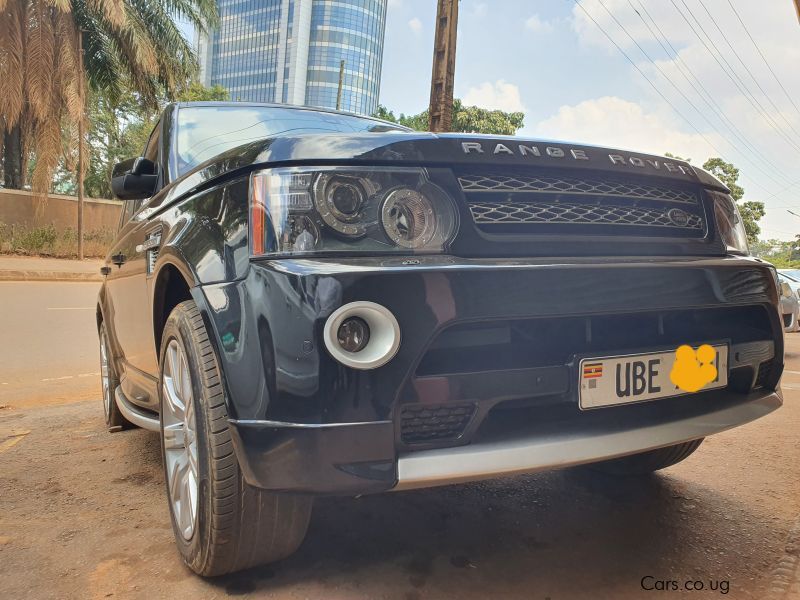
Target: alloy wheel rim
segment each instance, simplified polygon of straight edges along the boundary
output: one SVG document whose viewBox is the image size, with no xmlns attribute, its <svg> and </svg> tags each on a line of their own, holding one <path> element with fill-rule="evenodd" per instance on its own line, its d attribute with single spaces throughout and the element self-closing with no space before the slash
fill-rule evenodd
<svg viewBox="0 0 800 600">
<path fill-rule="evenodd" d="M 164 359 L 162 391 L 163 395 L 162 408 L 162 428 L 168 492 L 176 524 L 185 540 L 191 539 L 195 529 L 197 517 L 199 471 L 198 466 L 196 424 L 191 377 L 189 371 L 184 350 L 177 340 L 173 339 L 169 342 Z"/>
<path fill-rule="evenodd" d="M 101 377 L 104 411 L 107 420 L 111 412 L 111 396 L 109 370 L 109 363 L 104 331 L 100 339 L 101 371 Z"/>
</svg>

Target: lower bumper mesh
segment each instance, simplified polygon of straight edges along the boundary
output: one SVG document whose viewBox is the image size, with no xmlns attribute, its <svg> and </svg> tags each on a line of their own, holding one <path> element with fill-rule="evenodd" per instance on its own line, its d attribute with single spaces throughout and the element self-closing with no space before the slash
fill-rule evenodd
<svg viewBox="0 0 800 600">
<path fill-rule="evenodd" d="M 417 444 L 450 440 L 456 439 L 462 435 L 475 413 L 476 407 L 471 403 L 455 404 L 429 405 L 426 404 L 408 405 L 403 407 L 401 415 L 401 438 L 404 444 Z"/>
</svg>

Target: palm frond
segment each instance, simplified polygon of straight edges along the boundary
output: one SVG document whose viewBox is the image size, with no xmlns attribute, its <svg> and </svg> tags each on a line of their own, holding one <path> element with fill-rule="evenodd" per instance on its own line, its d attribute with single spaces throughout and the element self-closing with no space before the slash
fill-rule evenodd
<svg viewBox="0 0 800 600">
<path fill-rule="evenodd" d="M 174 19 L 179 16 L 203 32 L 218 23 L 215 0 L 11 0 L 0 0 L 0 80 L 4 89 L 0 96 L 0 129 L 17 125 L 22 129 L 23 163 L 30 152 L 37 157 L 31 184 L 38 194 L 47 194 L 55 170 L 63 157 L 68 168 L 73 167 L 78 148 L 88 142 L 76 133 L 84 116 L 86 83 L 91 89 L 101 91 L 114 101 L 130 90 L 144 105 L 155 108 L 165 95 L 171 97 L 197 73 L 197 60 L 189 41 L 184 38 Z M 79 29 L 83 34 L 82 55 L 77 46 Z"/>
<path fill-rule="evenodd" d="M 103 15 L 106 21 L 111 25 L 119 29 L 124 29 L 127 17 L 124 0 L 88 0 L 89 7 L 92 11 Z"/>
<path fill-rule="evenodd" d="M 45 0 L 46 5 L 50 7 L 55 9 L 60 12 L 65 12 L 67 13 L 71 11 L 71 4 L 70 0 Z"/>
<path fill-rule="evenodd" d="M 51 186 L 53 174 L 59 162 L 62 153 L 61 122 L 61 107 L 59 99 L 56 95 L 51 95 L 51 99 L 49 119 L 39 120 L 34 130 L 34 149 L 36 156 L 36 162 L 32 176 L 31 182 L 33 190 L 41 200 L 45 200 Z"/>
<path fill-rule="evenodd" d="M 104 23 L 99 20 L 95 14 L 86 10 L 84 5 L 76 3 L 73 7 L 73 15 L 77 25 L 83 32 L 84 72 L 91 88 L 97 90 L 103 90 L 112 97 L 118 97 L 122 90 L 120 73 L 124 71 L 119 62 L 119 55 L 111 43 L 108 33 L 104 28 Z"/>
<path fill-rule="evenodd" d="M 216 28 L 219 24 L 219 18 L 216 0 L 162 0 L 162 4 L 166 12 L 182 18 L 201 31 L 206 32 L 210 28 Z"/>
<path fill-rule="evenodd" d="M 10 129 L 15 126 L 20 118 L 24 105 L 23 64 L 24 49 L 23 26 L 26 7 L 24 2 L 18 1 L 1 10 L 0 21 L 0 79 L 3 83 L 4 90 L 0 97 L 0 114 L 4 117 L 5 127 Z"/>
<path fill-rule="evenodd" d="M 76 122 L 83 117 L 84 109 L 84 101 L 81 94 L 81 80 L 83 73 L 80 63 L 81 58 L 78 54 L 78 38 L 75 23 L 70 14 L 60 11 L 56 16 L 56 39 L 60 50 L 56 58 L 55 85 L 62 98 L 62 104 L 72 121 Z"/>
<path fill-rule="evenodd" d="M 173 98 L 178 88 L 183 87 L 186 83 L 197 71 L 197 60 L 191 46 L 175 23 L 162 0 L 130 0 L 131 5 L 138 6 L 140 14 L 146 14 L 150 18 L 143 19 L 143 23 L 150 37 L 158 49 L 158 82 L 163 85 L 169 98 Z"/>
<path fill-rule="evenodd" d="M 155 75 L 158 69 L 158 61 L 157 52 L 152 40 L 148 34 L 147 29 L 142 16 L 133 10 L 130 1 L 126 6 L 126 25 L 124 29 L 111 28 L 109 32 L 110 38 L 116 41 L 118 49 L 126 61 L 125 66 L 130 73 L 136 75 L 134 79 Z"/>
<path fill-rule="evenodd" d="M 32 10 L 28 35 L 26 63 L 24 71 L 27 79 L 27 99 L 35 118 L 42 121 L 46 120 L 51 106 L 51 98 L 53 90 L 53 75 L 54 43 L 53 26 L 50 9 L 43 0 L 32 0 Z"/>
</svg>

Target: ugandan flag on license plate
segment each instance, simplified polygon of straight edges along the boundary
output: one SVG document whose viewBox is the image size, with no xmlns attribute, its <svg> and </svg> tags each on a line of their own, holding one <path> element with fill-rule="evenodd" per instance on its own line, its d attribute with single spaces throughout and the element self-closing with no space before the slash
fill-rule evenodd
<svg viewBox="0 0 800 600">
<path fill-rule="evenodd" d="M 588 363 L 583 365 L 583 379 L 592 379 L 602 377 L 603 371 L 603 367 L 602 363 Z"/>
</svg>

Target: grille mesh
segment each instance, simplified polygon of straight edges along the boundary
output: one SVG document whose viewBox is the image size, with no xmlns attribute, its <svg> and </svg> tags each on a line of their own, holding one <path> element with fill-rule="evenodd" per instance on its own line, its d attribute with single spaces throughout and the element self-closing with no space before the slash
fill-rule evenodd
<svg viewBox="0 0 800 600">
<path fill-rule="evenodd" d="M 662 186 L 584 179 L 519 175 L 514 176 L 495 174 L 470 174 L 457 177 L 464 192 L 537 192 L 613 196 L 640 199 L 649 199 L 694 204 L 698 203 L 696 195 L 689 191 Z"/>
<path fill-rule="evenodd" d="M 403 407 L 401 414 L 401 440 L 407 444 L 414 444 L 454 439 L 461 436 L 475 413 L 475 404 L 456 404 L 446 405 L 407 405 Z"/>
<path fill-rule="evenodd" d="M 480 224 L 513 224 L 554 223 L 653 226 L 703 231 L 703 222 L 700 216 L 680 211 L 682 218 L 671 218 L 667 209 L 612 205 L 594 205 L 560 202 L 506 202 L 492 203 L 470 202 L 469 206 L 475 223 Z"/>
</svg>

